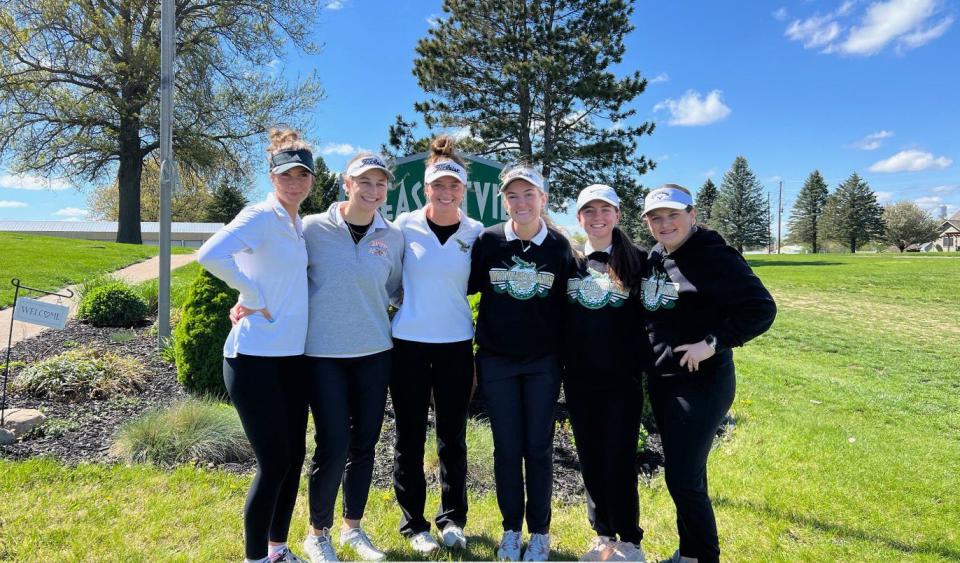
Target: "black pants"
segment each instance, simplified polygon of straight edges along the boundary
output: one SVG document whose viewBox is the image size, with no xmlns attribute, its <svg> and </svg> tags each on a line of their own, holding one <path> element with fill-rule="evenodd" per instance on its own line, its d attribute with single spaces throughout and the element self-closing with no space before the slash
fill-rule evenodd
<svg viewBox="0 0 960 563">
<path fill-rule="evenodd" d="M 430 526 L 423 516 L 426 496 L 426 486 L 423 463 L 430 397 L 432 392 L 434 404 L 441 490 L 441 504 L 435 519 L 437 527 L 442 530 L 448 523 L 465 527 L 467 512 L 466 475 L 467 471 L 466 426 L 468 408 L 473 384 L 473 357 L 471 340 L 451 343 L 424 343 L 394 339 L 393 371 L 390 388 L 396 419 L 396 437 L 393 478 L 396 497 L 401 509 L 400 532 L 407 537 L 429 530 Z"/>
<path fill-rule="evenodd" d="M 257 461 L 257 471 L 247 495 L 244 512 L 245 555 L 251 559 L 261 559 L 267 556 L 267 541 L 285 542 L 296 500 L 305 453 L 305 436 L 307 421 L 307 405 L 304 394 L 305 374 L 302 356 L 286 357 L 272 357 L 250 356 L 238 354 L 236 358 L 225 358 L 223 365 L 224 382 L 230 398 L 237 410 L 245 433 L 254 451 Z"/>
<path fill-rule="evenodd" d="M 643 539 L 643 531 L 639 525 L 639 513 L 638 480 L 636 468 L 636 451 L 643 400 L 642 387 L 634 378 L 617 373 L 582 370 L 578 372 L 568 372 L 564 388 L 587 497 L 587 509 L 589 522 L 598 535 L 610 537 L 637 544 Z"/>
<path fill-rule="evenodd" d="M 483 396 L 490 418 L 494 443 L 494 466 L 497 500 L 503 519 L 503 530 L 521 531 L 525 510 L 528 533 L 548 533 L 550 525 L 553 476 L 553 439 L 555 423 L 555 409 L 560 387 L 560 369 L 556 356 L 550 356 L 528 361 L 519 361 L 504 357 L 480 354 L 477 359 L 479 389 Z M 524 501 L 524 485 L 526 485 L 526 505 Z"/>
<path fill-rule="evenodd" d="M 712 371 L 666 377 L 651 376 L 648 385 L 654 415 L 662 438 L 665 460 L 665 476 L 666 484 L 676 507 L 680 555 L 698 559 L 702 563 L 718 562 L 720 550 L 715 518 L 707 487 L 707 458 L 720 423 L 732 404 L 736 387 L 733 361 L 715 367 Z"/>
<path fill-rule="evenodd" d="M 391 368 L 391 352 L 385 352 L 354 358 L 308 358 L 308 395 L 316 430 L 315 438 L 316 446 L 309 481 L 310 522 L 315 529 L 332 528 L 336 496 L 342 480 L 344 518 L 358 520 L 363 517 L 373 473 L 375 447 L 380 435 Z"/>
</svg>

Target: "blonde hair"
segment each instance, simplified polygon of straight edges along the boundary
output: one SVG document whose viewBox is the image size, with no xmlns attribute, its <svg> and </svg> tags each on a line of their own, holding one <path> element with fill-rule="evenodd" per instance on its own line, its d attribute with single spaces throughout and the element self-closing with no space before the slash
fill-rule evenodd
<svg viewBox="0 0 960 563">
<path fill-rule="evenodd" d="M 510 172 L 517 168 L 533 168 L 542 178 L 542 173 L 539 168 L 531 164 L 524 160 L 520 160 L 503 168 L 499 174 L 499 178 L 502 182 Z M 536 188 L 543 194 L 547 196 L 547 201 L 540 210 L 540 216 L 543 220 L 549 229 L 559 232 L 560 230 L 550 217 L 548 213 L 549 198 L 549 194 L 540 188 Z"/>
<path fill-rule="evenodd" d="M 268 156 L 268 161 L 273 156 L 283 151 L 290 150 L 307 150 L 313 152 L 312 146 L 303 139 L 300 133 L 290 128 L 282 127 L 278 127 L 269 129 L 268 136 L 270 144 L 266 149 Z"/>
<path fill-rule="evenodd" d="M 437 162 L 449 160 L 455 162 L 466 170 L 468 168 L 468 164 L 464 158 L 456 150 L 456 141 L 451 135 L 440 135 L 433 139 L 430 146 L 430 153 L 425 163 L 426 168 Z"/>
</svg>

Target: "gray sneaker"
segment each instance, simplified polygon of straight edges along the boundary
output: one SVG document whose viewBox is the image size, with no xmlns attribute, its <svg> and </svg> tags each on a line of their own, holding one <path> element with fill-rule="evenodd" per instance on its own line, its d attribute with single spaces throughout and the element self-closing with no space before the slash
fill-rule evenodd
<svg viewBox="0 0 960 563">
<path fill-rule="evenodd" d="M 546 561 L 549 559 L 550 547 L 550 534 L 539 534 L 535 533 L 530 536 L 528 544 L 523 556 L 523 561 Z"/>
<path fill-rule="evenodd" d="M 308 534 L 303 545 L 304 550 L 311 563 L 334 562 L 340 561 L 337 556 L 334 548 L 332 542 L 329 529 L 324 528 L 319 536 Z"/>
</svg>

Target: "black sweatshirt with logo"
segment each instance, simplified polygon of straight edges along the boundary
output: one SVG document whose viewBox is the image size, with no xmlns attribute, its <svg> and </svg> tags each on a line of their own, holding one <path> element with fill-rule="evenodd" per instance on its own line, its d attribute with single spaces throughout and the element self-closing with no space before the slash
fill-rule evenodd
<svg viewBox="0 0 960 563">
<path fill-rule="evenodd" d="M 583 257 L 576 260 L 577 267 L 566 280 L 567 297 L 566 301 L 563 357 L 566 377 L 577 382 L 595 385 L 612 384 L 630 379 L 639 380 L 644 365 L 649 361 L 650 353 L 642 318 L 643 314 L 639 292 L 619 287 L 610 280 L 606 262 Z M 615 381 L 596 381 L 593 377 L 600 373 L 613 374 Z M 647 251 L 641 251 L 644 259 Z"/>
<path fill-rule="evenodd" d="M 557 353 L 562 336 L 562 310 L 568 274 L 574 269 L 574 260 L 569 241 L 560 233 L 550 227 L 542 245 L 518 240 L 507 241 L 504 230 L 507 223 L 501 223 L 485 229 L 473 245 L 468 293 L 481 292 L 476 333 L 479 354 L 505 356 L 519 361 L 535 359 Z"/>
<path fill-rule="evenodd" d="M 659 243 L 651 249 L 641 288 L 641 296 L 649 339 L 653 349 L 652 374 L 664 375 L 690 373 L 678 363 L 684 352 L 674 353 L 673 348 L 680 345 L 697 343 L 710 334 L 717 338 L 716 354 L 700 364 L 700 373 L 710 372 L 713 367 L 732 360 L 732 348 L 743 344 L 767 331 L 775 320 L 776 308 L 773 298 L 747 264 L 746 260 L 715 231 L 698 228 L 682 246 L 670 254 Z"/>
</svg>

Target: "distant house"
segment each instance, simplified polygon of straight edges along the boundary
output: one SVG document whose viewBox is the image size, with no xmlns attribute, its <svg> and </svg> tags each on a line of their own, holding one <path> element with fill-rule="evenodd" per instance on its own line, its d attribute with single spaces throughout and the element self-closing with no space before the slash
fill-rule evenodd
<svg viewBox="0 0 960 563">
<path fill-rule="evenodd" d="M 118 222 L 105 221 L 0 221 L 0 232 L 14 232 L 29 234 L 111 242 L 116 241 Z M 223 223 L 199 223 L 173 222 L 171 226 L 171 245 L 197 249 L 224 225 Z M 159 245 L 159 222 L 141 222 L 143 244 Z"/>
<path fill-rule="evenodd" d="M 960 251 L 960 209 L 955 214 L 950 217 L 945 219 L 941 227 L 941 233 L 933 243 L 936 246 L 940 246 L 945 251 Z"/>
</svg>

